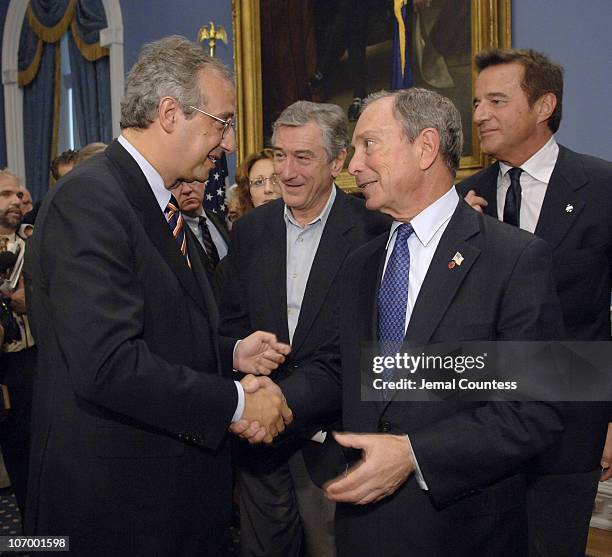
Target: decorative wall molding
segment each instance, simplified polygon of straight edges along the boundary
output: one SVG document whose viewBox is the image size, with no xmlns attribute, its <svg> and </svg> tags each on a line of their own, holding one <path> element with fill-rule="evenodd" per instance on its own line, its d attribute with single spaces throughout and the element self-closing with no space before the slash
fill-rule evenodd
<svg viewBox="0 0 612 557">
<path fill-rule="evenodd" d="M 23 94 L 17 83 L 19 38 L 29 0 L 11 0 L 6 17 L 2 42 L 2 79 L 5 101 L 4 105 L 7 158 L 7 166 L 23 180 L 25 180 L 25 168 L 23 122 Z M 102 0 L 109 26 L 100 33 L 101 46 L 110 47 L 110 63 L 112 126 L 114 136 L 119 135 L 120 103 L 123 95 L 124 73 L 123 48 L 123 24 L 119 0 Z"/>
</svg>

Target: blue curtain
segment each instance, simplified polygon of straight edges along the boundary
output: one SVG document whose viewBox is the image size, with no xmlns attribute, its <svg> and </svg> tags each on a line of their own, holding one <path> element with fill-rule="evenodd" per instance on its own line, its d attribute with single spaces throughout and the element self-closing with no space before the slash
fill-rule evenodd
<svg viewBox="0 0 612 557">
<path fill-rule="evenodd" d="M 103 56 L 91 61 L 83 56 L 71 33 L 68 38 L 76 117 L 79 135 L 83 144 L 100 141 L 108 143 L 112 140 L 112 125 L 109 56 Z M 103 6 L 100 0 L 80 0 L 76 7 L 75 19 L 77 32 L 86 55 L 88 49 L 94 48 L 99 41 L 99 31 L 107 27 L 107 22 Z M 99 56 L 99 52 L 92 52 L 90 57 Z"/>
<path fill-rule="evenodd" d="M 44 42 L 37 34 L 26 17 L 21 31 L 18 58 L 19 82 L 23 89 L 23 113 L 26 184 L 35 202 L 42 198 L 48 189 L 49 171 L 52 154 L 53 124 L 54 120 L 55 64 L 56 50 L 60 44 Z M 40 23 L 53 27 L 59 23 L 68 4 L 68 0 L 54 2 L 31 2 L 31 10 Z"/>
<path fill-rule="evenodd" d="M 23 89 L 24 128 L 26 183 L 35 201 L 41 199 L 48 189 L 50 162 L 56 155 L 61 71 L 60 66 L 60 41 L 63 35 L 71 29 L 69 36 L 70 60 L 74 79 L 73 86 L 78 125 L 82 140 L 87 142 L 100 141 L 109 142 L 112 138 L 110 91 L 110 79 L 108 50 L 99 46 L 99 31 L 107 26 L 102 0 L 30 0 L 21 32 L 18 58 L 19 84 Z"/>
</svg>

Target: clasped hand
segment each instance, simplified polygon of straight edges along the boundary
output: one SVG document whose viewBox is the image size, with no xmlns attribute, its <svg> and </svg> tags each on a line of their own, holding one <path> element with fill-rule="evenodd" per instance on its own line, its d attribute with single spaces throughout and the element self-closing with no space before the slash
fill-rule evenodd
<svg viewBox="0 0 612 557">
<path fill-rule="evenodd" d="M 231 424 L 230 431 L 254 444 L 262 442 L 269 443 L 289 425 L 293 419 L 292 413 L 279 386 L 266 377 L 257 377 L 253 375 L 247 375 L 241 381 L 245 395 L 245 405 L 243 414 L 240 420 Z"/>
</svg>

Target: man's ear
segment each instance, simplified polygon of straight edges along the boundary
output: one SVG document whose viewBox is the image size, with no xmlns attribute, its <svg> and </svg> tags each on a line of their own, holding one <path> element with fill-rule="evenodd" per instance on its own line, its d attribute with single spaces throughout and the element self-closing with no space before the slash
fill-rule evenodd
<svg viewBox="0 0 612 557">
<path fill-rule="evenodd" d="M 162 98 L 158 106 L 158 117 L 160 125 L 166 133 L 171 133 L 175 128 L 178 115 L 182 112 L 176 100 L 172 97 L 167 96 Z"/>
<path fill-rule="evenodd" d="M 426 170 L 430 168 L 437 158 L 440 146 L 440 137 L 438 131 L 433 128 L 425 128 L 420 133 L 418 139 L 420 143 L 420 154 L 419 165 L 421 170 Z"/>
<path fill-rule="evenodd" d="M 344 166 L 345 161 L 347 156 L 347 149 L 342 149 L 335 159 L 331 162 L 332 168 L 332 176 L 335 178 L 340 174 Z"/>
<path fill-rule="evenodd" d="M 538 115 L 538 123 L 544 122 L 548 120 L 552 115 L 557 105 L 557 99 L 555 94 L 551 92 L 547 92 L 539 98 L 536 102 L 536 107 Z"/>
</svg>

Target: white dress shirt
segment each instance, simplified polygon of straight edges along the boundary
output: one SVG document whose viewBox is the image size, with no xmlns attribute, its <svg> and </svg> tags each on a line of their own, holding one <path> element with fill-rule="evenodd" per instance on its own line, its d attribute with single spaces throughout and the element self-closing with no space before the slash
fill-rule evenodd
<svg viewBox="0 0 612 557">
<path fill-rule="evenodd" d="M 454 186 L 449 191 L 413 218 L 410 223 L 414 231 L 407 240 L 410 254 L 409 282 L 405 329 L 407 329 L 416 300 L 440 240 L 460 200 L 459 196 Z M 393 221 L 386 247 L 386 255 L 384 271 L 386 271 L 387 263 L 395 245 L 397 228 L 404 223 Z M 407 436 L 415 467 L 415 478 L 422 490 L 429 490 L 419 466 L 408 436 Z"/>
<path fill-rule="evenodd" d="M 287 247 L 286 262 L 287 314 L 289 336 L 291 344 L 298 322 L 303 298 L 313 262 L 332 206 L 336 197 L 336 189 L 333 185 L 325 206 L 320 214 L 313 220 L 302 227 L 294 218 L 289 208 L 285 204 L 284 215 L 286 227 L 286 241 Z"/>
<path fill-rule="evenodd" d="M 118 141 L 134 159 L 144 174 L 159 205 L 161 211 L 165 219 L 165 210 L 171 197 L 171 193 L 165 186 L 162 178 L 160 174 L 124 136 L 120 135 Z M 235 381 L 238 397 L 238 403 L 234 414 L 232 418 L 232 422 L 238 421 L 244 412 L 245 400 L 244 390 L 241 384 Z"/>
<path fill-rule="evenodd" d="M 519 221 L 520 228 L 533 233 L 536 228 L 548 184 L 558 157 L 559 148 L 553 135 L 547 143 L 520 167 L 523 171 L 520 176 L 521 192 L 521 201 Z M 507 190 L 510 186 L 510 177 L 507 173 L 512 167 L 500 161 L 499 166 L 500 170 L 497 181 L 497 207 L 499 220 L 503 221 L 503 215 Z"/>
<path fill-rule="evenodd" d="M 407 329 L 411 315 L 423 282 L 441 238 L 459 202 L 459 196 L 454 186 L 449 191 L 413 218 L 410 223 L 415 231 L 408 237 L 408 246 L 410 254 L 409 283 L 405 329 Z M 385 272 L 395 241 L 397 228 L 403 223 L 394 221 L 391 227 L 386 249 Z"/>
<path fill-rule="evenodd" d="M 217 250 L 219 257 L 219 261 L 227 255 L 228 249 L 227 245 L 223 237 L 213 222 L 207 216 L 203 208 L 201 214 L 197 217 L 192 217 L 182 213 L 185 221 L 202 246 L 204 246 L 201 227 L 199 225 L 199 219 L 200 217 L 204 218 L 210 232 L 212 240 Z"/>
</svg>

